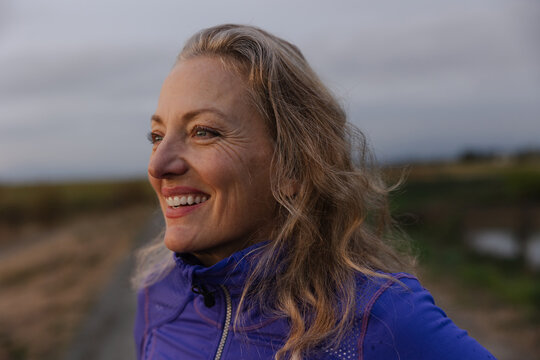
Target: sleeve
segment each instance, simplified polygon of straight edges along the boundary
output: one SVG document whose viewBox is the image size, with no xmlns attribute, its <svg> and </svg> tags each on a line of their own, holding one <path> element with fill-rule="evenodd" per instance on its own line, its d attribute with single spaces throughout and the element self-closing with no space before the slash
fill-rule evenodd
<svg viewBox="0 0 540 360">
<path fill-rule="evenodd" d="M 373 359 L 426 360 L 430 359 L 445 360 L 479 360 L 496 359 L 492 355 L 465 331 L 457 327 L 435 303 L 432 295 L 414 278 L 409 276 L 400 279 L 406 287 L 391 281 L 384 284 L 373 297 L 365 316 L 359 343 L 361 354 L 360 359 L 368 360 Z"/>
</svg>

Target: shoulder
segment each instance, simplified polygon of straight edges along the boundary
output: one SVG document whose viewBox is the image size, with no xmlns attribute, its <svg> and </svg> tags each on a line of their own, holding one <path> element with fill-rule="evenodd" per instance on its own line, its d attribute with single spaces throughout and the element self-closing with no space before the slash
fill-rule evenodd
<svg viewBox="0 0 540 360">
<path fill-rule="evenodd" d="M 494 359 L 494 357 L 463 330 L 457 327 L 436 304 L 431 294 L 420 283 L 416 277 L 404 273 L 388 274 L 391 279 L 368 279 L 359 289 L 359 309 L 362 314 L 358 344 L 362 359 L 413 359 L 417 360 L 428 359 Z"/>
<path fill-rule="evenodd" d="M 164 277 L 152 284 L 137 291 L 137 305 L 135 319 L 134 333 L 137 349 L 141 348 L 150 330 L 159 326 L 177 317 L 180 312 L 182 312 L 188 300 L 192 298 L 191 288 L 185 278 L 177 268 L 172 268 Z"/>
</svg>

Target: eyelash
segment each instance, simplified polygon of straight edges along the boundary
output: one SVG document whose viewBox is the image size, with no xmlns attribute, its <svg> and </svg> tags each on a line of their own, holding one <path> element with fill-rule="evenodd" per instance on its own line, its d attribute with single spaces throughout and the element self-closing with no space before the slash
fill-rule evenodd
<svg viewBox="0 0 540 360">
<path fill-rule="evenodd" d="M 153 132 L 149 132 L 147 135 L 148 142 L 149 141 L 151 144 L 155 144 L 163 139 L 163 137 L 162 136 L 158 134 Z"/>
<path fill-rule="evenodd" d="M 218 132 L 215 130 L 214 129 L 203 126 L 195 126 L 192 131 L 192 136 L 197 137 L 197 133 L 203 131 L 201 132 L 205 132 L 211 137 L 216 137 L 220 136 L 219 132 Z M 207 137 L 208 135 L 204 135 L 202 136 Z"/>
<path fill-rule="evenodd" d="M 197 136 L 197 133 L 201 131 L 208 133 L 211 137 L 216 137 L 220 136 L 219 132 L 213 129 L 207 127 L 201 126 L 195 126 L 192 131 L 192 136 Z M 153 132 L 148 132 L 147 137 L 148 141 L 153 145 L 163 140 L 163 136 Z"/>
</svg>

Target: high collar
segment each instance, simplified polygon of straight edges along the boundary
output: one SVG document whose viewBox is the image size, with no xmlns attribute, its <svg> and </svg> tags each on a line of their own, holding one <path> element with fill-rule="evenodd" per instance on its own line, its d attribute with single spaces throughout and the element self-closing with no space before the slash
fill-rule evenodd
<svg viewBox="0 0 540 360">
<path fill-rule="evenodd" d="M 195 256 L 187 253 L 174 253 L 174 259 L 177 267 L 183 278 L 191 282 L 191 284 L 200 284 L 213 286 L 224 285 L 234 293 L 241 291 L 246 280 L 252 270 L 254 264 L 254 260 L 267 242 L 260 242 L 235 253 L 213 265 L 208 267 L 204 266 Z"/>
</svg>

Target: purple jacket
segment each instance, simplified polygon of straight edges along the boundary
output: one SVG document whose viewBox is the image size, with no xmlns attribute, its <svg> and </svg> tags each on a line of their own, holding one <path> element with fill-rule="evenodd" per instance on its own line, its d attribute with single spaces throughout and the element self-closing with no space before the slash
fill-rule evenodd
<svg viewBox="0 0 540 360">
<path fill-rule="evenodd" d="M 273 359 L 274 354 L 283 344 L 288 331 L 287 319 L 263 317 L 257 310 L 247 315 L 245 323 L 233 330 L 232 322 L 249 266 L 245 256 L 253 248 L 248 248 L 233 255 L 210 267 L 204 267 L 193 257 L 175 254 L 176 267 L 161 281 L 139 292 L 135 334 L 137 359 L 181 360 L 214 359 Z M 435 359 L 440 360 L 495 359 L 492 355 L 451 321 L 440 308 L 435 305 L 432 297 L 413 276 L 404 273 L 390 274 L 405 284 L 407 288 L 388 280 L 374 280 L 359 276 L 357 313 L 353 329 L 338 347 L 314 353 L 309 359 L 320 359 L 345 360 L 349 359 L 420 360 Z"/>
</svg>

